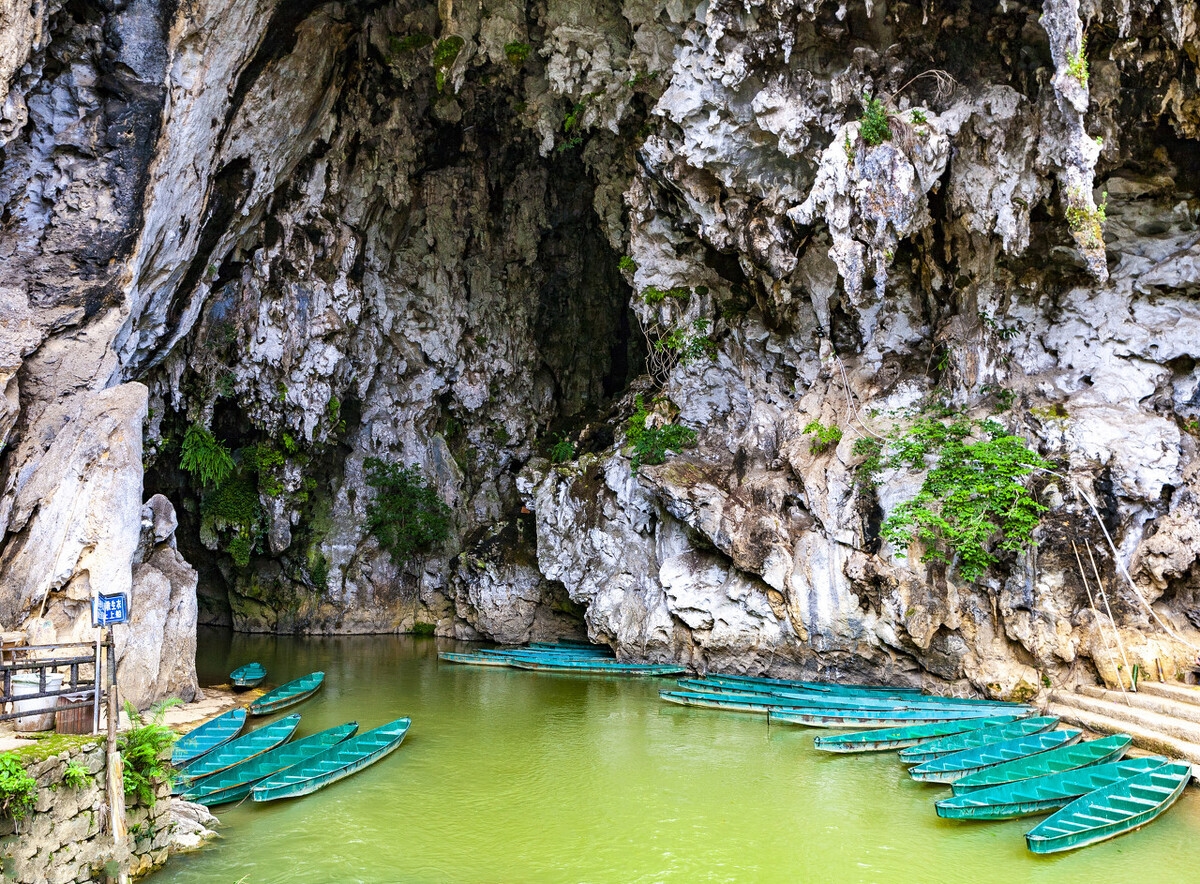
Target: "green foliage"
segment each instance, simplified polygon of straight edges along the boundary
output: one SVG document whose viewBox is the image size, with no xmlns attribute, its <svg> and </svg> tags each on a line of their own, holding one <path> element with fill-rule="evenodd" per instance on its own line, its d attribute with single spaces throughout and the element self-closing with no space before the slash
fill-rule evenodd
<svg viewBox="0 0 1200 884">
<path fill-rule="evenodd" d="M 586 99 L 578 102 L 565 114 L 562 127 L 565 135 L 569 136 L 557 149 L 561 152 L 580 146 L 582 142 L 582 133 L 578 130 L 581 124 L 583 115 L 586 108 Z"/>
<path fill-rule="evenodd" d="M 62 777 L 62 783 L 72 789 L 79 789 L 83 787 L 93 780 L 92 776 L 83 765 L 72 759 L 65 767 Z"/>
<path fill-rule="evenodd" d="M 436 625 L 437 624 L 419 621 L 415 621 L 412 630 L 412 635 L 419 636 L 429 637 L 435 635 Z"/>
<path fill-rule="evenodd" d="M 574 459 L 575 455 L 575 446 L 566 434 L 561 434 L 558 441 L 551 447 L 550 454 L 550 458 L 553 463 L 565 463 Z"/>
<path fill-rule="evenodd" d="M 1087 42 L 1085 37 L 1081 37 L 1079 51 L 1075 53 L 1068 53 L 1067 60 L 1067 73 L 1082 85 L 1087 85 L 1089 75 L 1086 54 Z"/>
<path fill-rule="evenodd" d="M 1185 431 L 1194 436 L 1200 437 L 1200 420 L 1194 419 L 1188 419 L 1183 421 L 1183 427 Z"/>
<path fill-rule="evenodd" d="M 389 38 L 389 47 L 393 53 L 399 54 L 412 52 L 425 47 L 433 43 L 433 39 L 430 35 L 423 33 L 414 33 L 401 37 L 393 36 Z"/>
<path fill-rule="evenodd" d="M 180 467 L 191 474 L 205 487 L 218 485 L 226 479 L 233 470 L 234 463 L 228 448 L 218 440 L 206 429 L 197 424 L 193 424 L 187 429 L 182 445 Z"/>
<path fill-rule="evenodd" d="M 317 552 L 312 559 L 309 569 L 309 577 L 314 587 L 324 593 L 328 588 L 329 562 L 323 553 Z"/>
<path fill-rule="evenodd" d="M 680 363 L 686 364 L 705 355 L 714 360 L 717 355 L 717 344 L 706 335 L 710 324 L 706 318 L 699 318 L 693 322 L 690 329 L 677 328 L 655 342 L 653 347 L 658 351 L 666 351 L 675 355 Z"/>
<path fill-rule="evenodd" d="M 509 62 L 518 67 L 524 63 L 531 51 L 531 47 L 524 43 L 515 41 L 505 44 L 504 49 L 505 55 Z"/>
<path fill-rule="evenodd" d="M 231 538 L 226 548 L 236 566 L 244 568 L 249 565 L 254 548 L 254 534 L 249 530 L 241 529 Z"/>
<path fill-rule="evenodd" d="M 689 298 L 692 293 L 690 289 L 686 287 L 674 287 L 667 289 L 661 289 L 655 286 L 650 286 L 642 292 L 642 297 L 645 303 L 649 305 L 655 305 L 661 303 L 668 298 L 672 298 L 683 300 Z"/>
<path fill-rule="evenodd" d="M 810 453 L 815 454 L 822 454 L 839 443 L 843 436 L 843 430 L 835 425 L 827 427 L 815 420 L 805 426 L 802 432 L 806 435 L 811 434 L 815 437 L 810 442 Z"/>
<path fill-rule="evenodd" d="M 956 564 L 963 578 L 975 581 L 997 559 L 992 550 L 1019 552 L 1030 544 L 1043 507 L 1020 482 L 1035 469 L 1049 467 L 1049 463 L 994 420 L 976 421 L 957 413 L 949 418 L 922 416 L 908 427 L 889 436 L 886 445 L 874 440 L 870 450 L 856 443 L 855 452 L 868 458 L 858 469 L 872 477 L 884 468 L 926 472 L 923 484 L 916 496 L 898 505 L 882 526 L 881 535 L 898 550 L 898 557 L 916 539 L 927 549 L 922 560 Z"/>
<path fill-rule="evenodd" d="M 294 437 L 287 433 L 287 432 L 282 433 L 281 442 L 285 452 L 290 455 L 296 454 L 298 450 L 298 445 Z"/>
<path fill-rule="evenodd" d="M 457 35 L 451 35 L 437 43 L 433 51 L 431 62 L 434 67 L 440 70 L 445 70 L 451 67 L 454 63 L 465 44 L 465 39 Z"/>
<path fill-rule="evenodd" d="M 124 789 L 126 794 L 134 796 L 136 800 L 147 806 L 153 806 L 156 800 L 155 786 L 172 776 L 173 769 L 169 761 L 169 751 L 177 738 L 176 734 L 162 723 L 166 710 L 182 702 L 174 698 L 151 707 L 149 719 L 144 718 L 131 703 L 126 702 L 125 709 L 133 727 L 118 738 L 118 748 L 122 756 L 124 771 Z"/>
<path fill-rule="evenodd" d="M 36 799 L 37 784 L 35 779 L 31 776 L 13 753 L 0 754 L 0 817 L 10 817 L 17 820 L 23 819 L 32 808 Z"/>
<path fill-rule="evenodd" d="M 638 265 L 636 263 L 629 255 L 623 255 L 618 262 L 618 266 L 620 270 L 629 272 L 631 273 L 636 271 Z"/>
<path fill-rule="evenodd" d="M 247 475 L 238 474 L 229 478 L 213 491 L 205 495 L 201 504 L 201 515 L 221 525 L 229 525 L 249 528 L 262 517 L 257 486 Z"/>
<path fill-rule="evenodd" d="M 923 109 L 912 109 L 910 113 L 911 122 L 915 125 L 924 125 L 928 123 L 927 115 Z"/>
<path fill-rule="evenodd" d="M 1093 207 L 1085 191 L 1081 188 L 1075 188 L 1068 194 L 1066 216 L 1069 228 L 1076 237 L 1083 248 L 1094 249 L 1104 248 L 1103 226 L 1106 221 L 1107 193 L 1104 194 L 1101 204 Z"/>
<path fill-rule="evenodd" d="M 627 423 L 627 442 L 633 447 L 632 468 L 635 472 L 643 464 L 660 464 L 664 462 L 667 451 L 680 451 L 684 448 L 693 447 L 697 441 L 697 433 L 692 429 L 676 424 L 652 427 L 646 425 L 649 414 L 640 395 L 635 398 L 635 411 Z"/>
<path fill-rule="evenodd" d="M 860 120 L 860 133 L 864 141 L 871 146 L 876 146 L 892 139 L 893 134 L 889 124 L 887 111 L 882 101 L 877 98 L 863 94 L 864 112 Z"/>
<path fill-rule="evenodd" d="M 377 490 L 367 509 L 367 528 L 400 567 L 405 566 L 417 553 L 427 551 L 450 536 L 452 511 L 421 476 L 416 466 L 404 467 L 370 457 L 364 463 L 367 483 Z"/>
</svg>

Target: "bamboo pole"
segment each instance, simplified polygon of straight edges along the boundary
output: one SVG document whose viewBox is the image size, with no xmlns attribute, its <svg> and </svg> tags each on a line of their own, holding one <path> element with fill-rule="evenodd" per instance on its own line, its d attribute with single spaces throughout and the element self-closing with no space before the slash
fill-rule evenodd
<svg viewBox="0 0 1200 884">
<path fill-rule="evenodd" d="M 119 714 L 115 646 L 112 626 L 107 626 L 109 680 L 107 710 L 107 784 L 110 830 L 113 836 L 114 855 L 120 866 L 120 871 L 116 879 L 120 884 L 128 884 L 129 880 L 126 860 L 124 856 L 127 841 L 126 812 L 122 761 L 117 744 L 117 730 Z"/>
</svg>

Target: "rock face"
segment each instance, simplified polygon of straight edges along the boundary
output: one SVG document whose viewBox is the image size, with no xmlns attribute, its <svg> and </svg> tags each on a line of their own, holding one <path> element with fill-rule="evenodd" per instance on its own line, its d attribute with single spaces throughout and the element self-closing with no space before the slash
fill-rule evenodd
<svg viewBox="0 0 1200 884">
<path fill-rule="evenodd" d="M 145 0 L 112 12 L 2 5 L 0 142 L 0 254 L 7 261 L 0 370 L 5 492 L 0 508 L 3 562 L 20 563 L 35 526 L 31 496 L 64 424 L 94 398 L 139 382 L 150 390 L 145 435 L 146 486 L 179 508 L 178 551 L 143 553 L 128 579 L 167 600 L 187 594 L 179 553 L 200 569 L 201 618 L 246 629 L 293 631 L 435 630 L 444 635 L 522 640 L 581 629 L 630 657 L 686 660 L 697 667 L 840 673 L 960 682 L 995 695 L 1026 697 L 1048 683 L 1127 678 L 1130 666 L 1171 676 L 1200 646 L 1194 518 L 1200 410 L 1193 342 L 1200 331 L 1196 140 L 1200 135 L 1195 5 L 1177 0 L 981 4 L 715 0 L 702 4 L 498 0 L 480 7 L 401 0 L 383 5 L 207 1 L 181 7 Z M 1023 480 L 1045 507 L 1033 540 L 967 580 L 960 560 L 922 562 L 932 538 L 898 550 L 883 527 L 918 491 L 936 456 L 862 480 L 871 446 L 937 415 L 996 422 L 1052 464 Z M 413 467 L 454 511 L 451 537 L 398 564 L 367 531 L 369 457 Z M 640 400 L 653 428 L 676 422 L 697 432 L 697 446 L 632 470 L 626 422 Z M 206 428 L 232 453 L 232 473 L 214 486 L 181 469 L 181 448 L 190 427 Z M 2 617 L 24 615 L 42 590 L 24 580 Z"/>
</svg>

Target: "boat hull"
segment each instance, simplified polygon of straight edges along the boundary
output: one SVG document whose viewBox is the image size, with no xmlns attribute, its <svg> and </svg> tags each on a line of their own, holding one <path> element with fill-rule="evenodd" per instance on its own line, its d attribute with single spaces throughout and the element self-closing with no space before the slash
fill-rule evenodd
<svg viewBox="0 0 1200 884">
<path fill-rule="evenodd" d="M 251 716 L 261 716 L 274 713 L 297 704 L 309 698 L 323 686 L 324 672 L 315 672 L 287 683 L 265 694 L 250 704 L 248 711 Z"/>
<path fill-rule="evenodd" d="M 293 734 L 300 721 L 299 714 L 293 714 L 248 733 L 230 742 L 179 770 L 176 782 L 182 792 L 190 789 L 195 782 L 221 772 L 265 753 L 285 743 Z"/>
<path fill-rule="evenodd" d="M 346 741 L 311 759 L 303 765 L 299 765 L 256 784 L 251 793 L 254 801 L 262 802 L 306 795 L 347 777 L 377 762 L 398 748 L 406 735 L 411 723 L 410 718 L 402 718 Z"/>
<path fill-rule="evenodd" d="M 996 717 L 939 722 L 880 729 L 861 733 L 815 738 L 813 747 L 822 751 L 838 753 L 872 752 L 901 749 L 965 732 L 1012 722 L 1020 716 L 1014 715 Z"/>
<path fill-rule="evenodd" d="M 176 741 L 172 751 L 171 763 L 177 767 L 187 765 L 211 751 L 237 737 L 245 725 L 247 718 L 247 711 L 242 708 L 236 708 L 216 717 L 194 729 Z"/>
<path fill-rule="evenodd" d="M 1019 719 L 1010 723 L 966 732 L 901 750 L 900 757 L 903 763 L 912 765 L 924 763 L 944 755 L 981 747 L 1013 738 L 1047 731 L 1058 724 L 1059 718 L 1052 716 L 1040 716 Z"/>
<path fill-rule="evenodd" d="M 1024 759 L 998 764 L 954 782 L 953 789 L 956 795 L 963 794 L 1023 780 L 1052 775 L 1087 766 L 1115 761 L 1123 756 L 1131 744 L 1131 737 L 1124 734 L 1117 734 L 1090 741 L 1064 746 Z"/>
<path fill-rule="evenodd" d="M 1179 798 L 1192 776 L 1190 764 L 1171 763 L 1087 794 L 1064 807 L 1026 834 L 1027 847 L 1034 853 L 1047 854 L 1075 849 L 1097 843 L 1137 829 L 1161 815 Z"/>
<path fill-rule="evenodd" d="M 1082 737 L 1082 731 L 1076 730 L 1044 732 L 942 757 L 910 769 L 909 774 L 915 781 L 935 783 L 951 783 L 995 765 L 1019 759 L 1026 759 L 1038 754 L 1078 742 Z"/>
</svg>

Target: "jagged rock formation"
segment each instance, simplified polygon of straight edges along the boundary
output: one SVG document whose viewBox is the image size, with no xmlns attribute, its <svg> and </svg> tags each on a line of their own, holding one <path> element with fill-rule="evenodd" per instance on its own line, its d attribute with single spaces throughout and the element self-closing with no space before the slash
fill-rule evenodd
<svg viewBox="0 0 1200 884">
<path fill-rule="evenodd" d="M 0 88 L 3 292 L 4 492 L 0 508 L 5 567 L 62 520 L 22 497 L 52 461 L 55 434 L 98 395 L 146 385 L 145 485 L 176 503 L 180 551 L 201 570 L 202 616 L 257 630 L 386 631 L 432 625 L 441 633 L 517 640 L 585 625 L 623 653 L 724 668 L 821 669 L 967 682 L 997 695 L 1029 695 L 1047 682 L 1118 678 L 1113 625 L 1094 609 L 1071 541 L 1094 556 L 1131 662 L 1173 673 L 1198 645 L 1195 446 L 1200 408 L 1193 343 L 1200 328 L 1196 143 L 1200 120 L 1195 7 L 1180 0 L 1006 2 L 994 8 L 943 2 L 576 2 L 242 4 L 208 0 L 179 9 L 146 0 L 118 8 L 1 5 Z M 895 470 L 874 490 L 856 479 L 856 439 L 884 436 L 933 399 L 973 417 L 992 415 L 1059 466 L 1031 481 L 1047 510 L 1031 552 L 1005 555 L 978 580 L 890 546 L 879 527 L 921 480 Z M 421 558 L 397 566 L 365 530 L 367 457 L 415 465 L 455 511 L 453 538 Z M 637 390 L 657 423 L 676 421 L 699 432 L 699 446 L 633 472 L 622 443 Z M 232 479 L 207 489 L 179 468 L 179 442 L 191 425 L 205 427 L 237 453 Z M 87 569 L 78 556 L 41 584 L 20 577 L 1 619 L 70 592 Z M 139 528 L 132 522 L 102 544 L 113 562 L 132 561 Z M 556 467 L 543 458 L 565 434 L 575 458 Z M 841 430 L 837 444 L 813 446 L 812 423 Z M 882 100 L 883 119 L 864 121 L 865 95 Z"/>
</svg>

